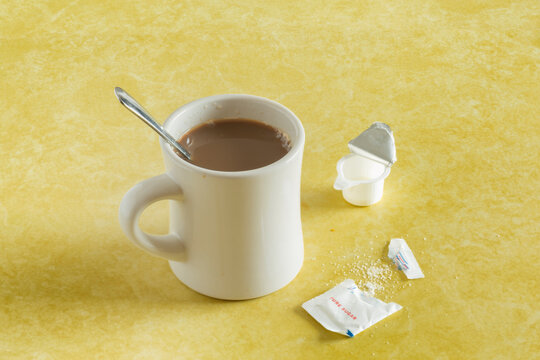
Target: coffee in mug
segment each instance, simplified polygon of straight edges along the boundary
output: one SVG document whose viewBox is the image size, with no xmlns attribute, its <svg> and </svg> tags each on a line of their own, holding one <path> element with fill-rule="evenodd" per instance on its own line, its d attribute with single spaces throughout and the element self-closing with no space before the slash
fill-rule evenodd
<svg viewBox="0 0 540 360">
<path fill-rule="evenodd" d="M 221 171 L 245 171 L 260 168 L 270 164 L 282 158 L 291 148 L 290 138 L 282 131 L 272 126 L 256 120 L 237 118 L 207 121 L 193 128 L 181 137 L 178 141 L 191 155 L 191 163 L 204 168 Z M 185 159 L 178 151 L 178 155 Z"/>
</svg>

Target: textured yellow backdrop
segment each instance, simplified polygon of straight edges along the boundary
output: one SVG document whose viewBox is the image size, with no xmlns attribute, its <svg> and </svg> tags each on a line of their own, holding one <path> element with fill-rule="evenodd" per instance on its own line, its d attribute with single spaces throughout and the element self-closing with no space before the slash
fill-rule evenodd
<svg viewBox="0 0 540 360">
<path fill-rule="evenodd" d="M 540 100 L 540 2 L 532 1 L 234 1 L 1 1 L 0 10 L 0 359 L 112 358 L 193 359 L 232 358 L 279 359 L 424 358 L 540 358 L 540 297 L 538 292 L 540 216 Z M 114 86 L 123 86 L 161 120 L 184 103 L 203 96 L 225 93 L 249 93 L 277 100 L 295 112 L 304 123 L 307 137 L 302 184 L 302 210 L 306 257 L 302 272 L 289 286 L 267 297 L 244 302 L 224 302 L 197 295 L 175 279 L 166 262 L 141 252 L 123 236 L 116 218 L 121 196 L 136 182 L 164 171 L 156 134 L 120 106 L 113 94 Z M 384 258 L 391 237 L 406 237 L 427 278 L 408 282 L 393 269 L 376 296 L 405 306 L 400 312 L 351 339 L 325 331 L 299 305 L 350 276 L 363 285 L 369 278 L 357 268 L 388 265 Z M 337 159 L 347 153 L 346 142 L 375 121 L 388 122 L 395 132 L 398 160 L 387 180 L 383 201 L 369 208 L 350 207 L 332 187 Z M 148 231 L 164 232 L 167 227 L 167 204 L 157 204 L 144 213 L 143 224 Z"/>
</svg>

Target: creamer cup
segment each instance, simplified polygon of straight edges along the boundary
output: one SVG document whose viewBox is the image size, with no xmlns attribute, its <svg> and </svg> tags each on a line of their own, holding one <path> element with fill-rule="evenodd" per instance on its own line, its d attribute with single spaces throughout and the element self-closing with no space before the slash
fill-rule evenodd
<svg viewBox="0 0 540 360">
<path fill-rule="evenodd" d="M 341 190 L 345 200 L 354 205 L 361 206 L 368 206 L 376 203 L 381 200 L 383 193 L 384 185 L 384 181 L 389 174 L 392 165 L 397 160 L 396 156 L 395 145 L 393 134 L 389 126 L 380 122 L 376 122 L 354 139 L 349 142 L 348 146 L 351 153 L 341 158 L 337 164 L 337 171 L 338 175 L 334 184 L 334 189 Z"/>
</svg>

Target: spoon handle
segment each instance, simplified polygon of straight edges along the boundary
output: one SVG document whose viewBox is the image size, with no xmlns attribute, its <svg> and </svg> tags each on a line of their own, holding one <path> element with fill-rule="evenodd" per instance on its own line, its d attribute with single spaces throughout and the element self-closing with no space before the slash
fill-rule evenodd
<svg viewBox="0 0 540 360">
<path fill-rule="evenodd" d="M 176 149 L 184 156 L 188 159 L 191 159 L 189 152 L 182 147 L 163 127 L 163 126 L 156 122 L 146 110 L 132 97 L 125 91 L 119 87 L 115 87 L 115 93 L 118 99 L 125 107 L 142 120 L 161 136 L 172 146 Z"/>
</svg>

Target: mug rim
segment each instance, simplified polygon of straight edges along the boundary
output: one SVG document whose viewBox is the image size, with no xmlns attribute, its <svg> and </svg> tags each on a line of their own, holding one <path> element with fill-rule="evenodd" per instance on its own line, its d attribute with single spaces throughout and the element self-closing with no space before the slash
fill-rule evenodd
<svg viewBox="0 0 540 360">
<path fill-rule="evenodd" d="M 283 105 L 273 100 L 260 96 L 245 94 L 222 94 L 220 95 L 212 95 L 194 100 L 183 105 L 177 109 L 167 118 L 163 124 L 164 128 L 171 122 L 178 118 L 184 112 L 188 109 L 194 107 L 225 100 L 236 99 L 252 101 L 255 100 L 264 102 L 278 108 L 282 111 L 291 119 L 294 126 L 297 129 L 298 135 L 291 149 L 281 158 L 265 166 L 253 169 L 240 171 L 225 171 L 209 169 L 195 165 L 185 160 L 176 154 L 170 145 L 165 140 L 160 137 L 159 140 L 164 154 L 173 160 L 175 164 L 208 175 L 234 178 L 239 177 L 254 176 L 271 171 L 278 167 L 284 166 L 289 163 L 302 151 L 305 141 L 305 131 L 301 122 L 297 116 L 289 109 Z"/>
</svg>

